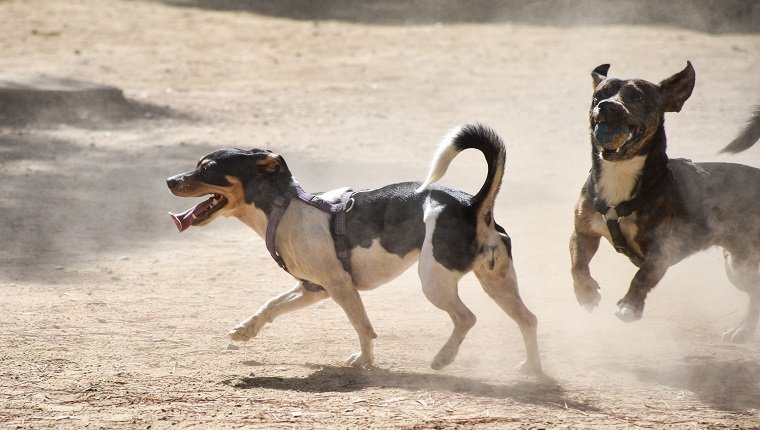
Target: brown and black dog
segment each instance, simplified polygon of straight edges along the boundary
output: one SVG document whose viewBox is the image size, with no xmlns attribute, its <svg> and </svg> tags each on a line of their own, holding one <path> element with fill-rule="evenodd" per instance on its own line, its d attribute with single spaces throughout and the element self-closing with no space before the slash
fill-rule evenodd
<svg viewBox="0 0 760 430">
<path fill-rule="evenodd" d="M 600 303 L 599 285 L 590 275 L 589 264 L 603 236 L 639 268 L 626 295 L 618 302 L 616 314 L 622 321 L 635 321 L 642 317 L 646 296 L 663 277 L 669 267 L 696 252 L 715 245 L 724 249 L 726 271 L 731 282 L 750 296 L 748 312 L 742 323 L 724 333 L 724 338 L 737 342 L 747 340 L 754 333 L 760 313 L 760 169 L 733 163 L 696 163 L 683 159 L 668 159 L 663 115 L 667 112 L 679 112 L 694 88 L 695 72 L 690 62 L 683 70 L 657 84 L 639 79 L 607 78 L 608 64 L 598 66 L 592 73 L 594 89 L 590 112 L 592 167 L 575 209 L 575 230 L 569 242 L 575 293 L 580 304 L 590 310 Z"/>
</svg>

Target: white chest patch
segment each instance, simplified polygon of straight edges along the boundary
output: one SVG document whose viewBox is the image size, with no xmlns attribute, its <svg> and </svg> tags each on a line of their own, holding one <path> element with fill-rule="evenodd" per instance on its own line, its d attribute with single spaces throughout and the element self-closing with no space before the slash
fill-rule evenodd
<svg viewBox="0 0 760 430">
<path fill-rule="evenodd" d="M 644 165 L 646 161 L 646 155 L 641 155 L 628 160 L 612 162 L 601 159 L 601 169 L 598 182 L 596 185 L 596 194 L 604 199 L 609 206 L 614 206 L 631 198 L 637 181 L 643 170 Z"/>
</svg>

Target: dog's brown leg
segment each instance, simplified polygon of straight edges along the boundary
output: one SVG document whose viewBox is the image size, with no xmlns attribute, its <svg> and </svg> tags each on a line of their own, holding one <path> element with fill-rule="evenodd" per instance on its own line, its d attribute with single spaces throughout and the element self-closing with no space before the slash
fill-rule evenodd
<svg viewBox="0 0 760 430">
<path fill-rule="evenodd" d="M 635 275 L 625 296 L 618 303 L 618 307 L 615 313 L 618 318 L 626 322 L 630 322 L 638 320 L 642 318 L 645 301 L 647 295 L 657 284 L 664 276 L 671 264 L 671 260 L 659 253 L 652 253 L 643 262 Z"/>
<path fill-rule="evenodd" d="M 537 338 L 537 318 L 524 304 L 519 294 L 516 276 L 512 262 L 505 253 L 499 255 L 499 259 L 494 268 L 490 269 L 488 265 L 484 265 L 474 271 L 484 290 L 517 324 L 522 334 L 526 349 L 526 360 L 518 365 L 517 369 L 526 373 L 541 375 L 542 369 Z"/>
<path fill-rule="evenodd" d="M 304 289 L 300 281 L 295 287 L 269 300 L 250 317 L 241 322 L 230 331 L 228 335 L 232 340 L 239 341 L 246 341 L 256 336 L 263 326 L 272 322 L 277 317 L 283 314 L 297 310 L 329 297 L 326 291 L 312 291 Z"/>
<path fill-rule="evenodd" d="M 745 292 L 749 295 L 749 303 L 747 313 L 744 319 L 738 326 L 723 333 L 723 339 L 733 342 L 739 343 L 748 341 L 754 335 L 760 316 L 760 262 L 749 258 L 740 257 L 738 253 L 731 253 L 724 251 L 725 264 L 726 272 L 730 281 L 739 289 Z"/>
<path fill-rule="evenodd" d="M 571 237 L 569 246 L 571 257 L 571 271 L 574 283 L 574 289 L 577 300 L 580 304 L 590 312 L 596 307 L 601 299 L 599 291 L 599 285 L 592 277 L 590 273 L 589 263 L 597 251 L 600 243 L 601 236 L 591 233 L 581 231 L 577 226 Z"/>
</svg>

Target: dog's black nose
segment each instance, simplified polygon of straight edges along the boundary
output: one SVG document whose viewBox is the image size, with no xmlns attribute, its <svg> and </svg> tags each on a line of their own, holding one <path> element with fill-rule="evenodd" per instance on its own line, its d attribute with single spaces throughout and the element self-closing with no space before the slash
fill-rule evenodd
<svg viewBox="0 0 760 430">
<path fill-rule="evenodd" d="M 169 177 L 171 178 L 167 178 L 166 181 L 167 185 L 170 189 L 175 187 L 179 182 L 179 180 L 174 177 Z"/>
<path fill-rule="evenodd" d="M 625 117 L 626 111 L 620 104 L 610 100 L 604 100 L 597 105 L 597 112 L 596 118 L 597 122 L 618 123 L 622 121 Z"/>
</svg>

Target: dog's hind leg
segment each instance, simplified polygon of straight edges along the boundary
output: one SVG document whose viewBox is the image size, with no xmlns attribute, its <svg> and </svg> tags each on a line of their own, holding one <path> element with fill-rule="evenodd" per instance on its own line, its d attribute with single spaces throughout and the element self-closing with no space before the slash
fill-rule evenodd
<svg viewBox="0 0 760 430">
<path fill-rule="evenodd" d="M 272 322 L 277 316 L 297 310 L 329 297 L 326 291 L 322 290 L 313 291 L 305 289 L 300 281 L 295 287 L 269 300 L 250 317 L 241 322 L 230 331 L 228 335 L 232 340 L 239 341 L 246 341 L 256 336 L 265 324 Z"/>
<path fill-rule="evenodd" d="M 748 341 L 754 335 L 760 316 L 760 261 L 757 259 L 741 258 L 736 254 L 732 254 L 727 251 L 724 251 L 725 264 L 726 272 L 730 281 L 739 289 L 745 292 L 749 295 L 749 301 L 747 313 L 744 319 L 737 327 L 730 329 L 723 333 L 723 339 L 733 342 L 739 343 Z"/>
<path fill-rule="evenodd" d="M 433 359 L 431 366 L 434 370 L 439 370 L 453 362 L 466 335 L 476 322 L 476 317 L 463 303 L 458 294 L 458 282 L 464 273 L 454 270 L 450 270 L 436 260 L 433 247 L 433 237 L 436 232 L 436 223 L 444 207 L 432 201 L 426 203 L 424 218 L 426 231 L 418 263 L 418 272 L 424 294 L 433 305 L 447 312 L 454 323 L 454 327 L 449 339 Z M 458 243 L 444 242 L 441 246 L 458 246 Z"/>
<path fill-rule="evenodd" d="M 463 303 L 458 294 L 458 284 L 461 274 L 449 270 L 435 260 L 432 255 L 432 249 L 423 248 L 418 268 L 424 294 L 433 305 L 447 312 L 454 323 L 454 327 L 449 339 L 437 354 L 431 364 L 432 369 L 439 370 L 453 362 L 466 335 L 476 322 L 476 317 Z"/>
<path fill-rule="evenodd" d="M 542 370 L 537 338 L 537 318 L 525 305 L 520 297 L 516 275 L 512 261 L 505 249 L 494 252 L 495 261 L 483 264 L 473 271 L 480 282 L 484 290 L 517 324 L 522 334 L 526 350 L 526 360 L 518 365 L 517 369 L 526 373 L 535 374 L 542 374 Z"/>
</svg>

